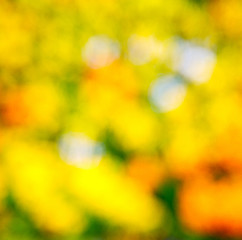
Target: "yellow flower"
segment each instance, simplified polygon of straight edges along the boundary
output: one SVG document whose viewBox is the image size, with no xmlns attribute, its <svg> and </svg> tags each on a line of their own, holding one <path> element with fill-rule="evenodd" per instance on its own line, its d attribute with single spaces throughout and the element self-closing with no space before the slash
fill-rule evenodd
<svg viewBox="0 0 242 240">
<path fill-rule="evenodd" d="M 192 173 L 200 164 L 203 160 L 205 149 L 206 151 L 209 144 L 209 136 L 205 133 L 201 131 L 197 131 L 197 130 L 190 127 L 181 127 L 176 131 L 174 135 L 171 143 L 166 153 L 166 157 L 167 163 L 172 173 L 176 176 L 180 177 Z"/>
<path fill-rule="evenodd" d="M 131 181 L 122 174 L 117 171 L 109 162 L 106 161 L 101 163 L 98 167 L 87 170 L 83 170 L 72 167 L 70 170 L 68 179 L 70 189 L 73 195 L 77 197 L 84 206 L 95 214 L 106 218 L 114 223 L 131 230 L 140 231 L 147 231 L 157 227 L 162 223 L 164 216 L 164 208 L 156 202 L 151 195 L 142 191 Z"/>
<path fill-rule="evenodd" d="M 0 27 L 1 31 L 0 46 L 0 65 L 7 68 L 13 68 L 13 69 L 25 66 L 27 64 L 30 62 L 32 42 L 33 41 L 31 33 L 29 28 L 29 24 L 32 20 L 27 14 L 24 16 L 18 13 L 10 4 L 5 1 L 2 1 L 0 11 Z"/>
<path fill-rule="evenodd" d="M 112 113 L 118 112 L 120 107 L 125 104 L 130 104 L 130 102 L 134 102 L 137 97 L 138 93 L 138 83 L 136 78 L 134 74 L 131 69 L 127 66 L 118 62 L 103 68 L 90 71 L 87 76 L 84 80 L 80 93 L 83 93 L 85 102 L 87 105 L 87 112 L 89 112 L 90 116 L 105 125 L 108 123 L 111 117 Z"/>
<path fill-rule="evenodd" d="M 157 133 L 159 130 L 159 126 L 153 114 L 143 107 L 132 103 L 130 104 L 124 105 L 118 109 L 118 112 L 112 115 L 112 120 L 110 124 L 112 129 L 119 140 L 123 146 L 127 149 L 135 150 L 139 150 L 152 149 L 157 139 Z"/>
<path fill-rule="evenodd" d="M 240 37 L 242 33 L 241 29 L 242 17 L 241 13 L 242 9 L 242 5 L 240 0 L 230 0 L 229 3 L 222 0 L 214 0 L 216 1 L 211 1 L 210 6 L 210 11 L 214 21 L 217 26 L 224 31 L 225 34 L 231 37 Z"/>
<path fill-rule="evenodd" d="M 5 161 L 7 172 L 9 179 L 10 188 L 19 205 L 27 211 L 37 226 L 41 229 L 59 234 L 72 232 L 76 230 L 82 230 L 85 224 L 83 220 L 82 213 L 66 200 L 61 190 L 62 169 L 58 163 L 58 159 L 48 147 L 42 147 L 31 144 L 31 145 L 24 143 L 14 143 L 6 150 Z"/>
</svg>

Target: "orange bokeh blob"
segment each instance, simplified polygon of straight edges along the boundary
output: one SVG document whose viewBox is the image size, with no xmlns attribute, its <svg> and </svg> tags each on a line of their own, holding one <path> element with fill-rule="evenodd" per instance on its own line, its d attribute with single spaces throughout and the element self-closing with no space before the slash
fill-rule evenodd
<svg viewBox="0 0 242 240">
<path fill-rule="evenodd" d="M 143 189 L 146 191 L 152 192 L 158 188 L 159 186 L 163 181 L 165 177 L 165 171 L 164 164 L 158 159 L 157 159 L 150 157 L 134 157 L 129 163 L 127 167 L 127 173 L 130 178 L 138 185 Z"/>
</svg>

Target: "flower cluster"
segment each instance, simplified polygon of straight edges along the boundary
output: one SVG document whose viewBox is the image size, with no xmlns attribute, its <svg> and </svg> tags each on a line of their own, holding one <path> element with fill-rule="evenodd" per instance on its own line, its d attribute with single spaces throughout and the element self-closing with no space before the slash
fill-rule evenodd
<svg viewBox="0 0 242 240">
<path fill-rule="evenodd" d="M 242 51 L 242 4 L 240 0 L 175 0 L 171 1 L 151 0 L 130 1 L 126 0 L 1 0 L 0 7 L 0 239 L 7 240 L 48 240 L 107 239 L 114 240 L 183 239 L 198 240 L 242 237 L 242 70 L 240 66 Z"/>
</svg>

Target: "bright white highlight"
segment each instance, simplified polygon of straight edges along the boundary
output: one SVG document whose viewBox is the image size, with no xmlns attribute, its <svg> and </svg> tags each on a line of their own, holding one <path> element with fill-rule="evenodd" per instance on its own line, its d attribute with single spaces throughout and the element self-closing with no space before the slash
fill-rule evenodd
<svg viewBox="0 0 242 240">
<path fill-rule="evenodd" d="M 160 112 L 167 112 L 175 109 L 181 105 L 186 95 L 186 87 L 183 82 L 179 79 L 173 76 L 166 76 L 164 77 L 158 78 L 156 81 L 151 84 L 150 91 L 150 99 L 153 104 L 158 108 Z"/>
<path fill-rule="evenodd" d="M 142 65 L 147 63 L 156 58 L 162 58 L 163 54 L 163 44 L 159 41 L 153 36 L 146 37 L 135 35 L 133 35 L 129 38 L 128 43 L 128 57 L 131 62 L 135 65 Z"/>
<path fill-rule="evenodd" d="M 215 65 L 216 61 L 216 57 L 214 53 L 210 50 L 204 47 L 199 46 L 191 43 L 186 42 L 184 43 L 182 42 L 180 46 L 178 48 L 178 52 L 174 54 L 176 54 L 177 55 L 175 61 L 175 69 L 186 78 L 190 81 L 194 83 L 199 84 L 206 82 L 211 78 Z"/>
<path fill-rule="evenodd" d="M 82 57 L 85 63 L 91 68 L 95 69 L 99 68 L 104 67 L 111 64 L 115 59 L 119 58 L 120 54 L 120 48 L 119 43 L 105 36 L 94 36 L 89 39 L 84 48 L 82 52 Z"/>
<path fill-rule="evenodd" d="M 90 139 L 86 136 L 80 133 L 69 133 L 64 135 L 63 135 L 59 143 L 59 148 L 60 154 L 62 159 L 69 164 L 77 166 L 84 169 L 88 169 L 94 167 L 98 165 L 102 157 L 103 153 L 103 147 L 98 143 Z"/>
</svg>

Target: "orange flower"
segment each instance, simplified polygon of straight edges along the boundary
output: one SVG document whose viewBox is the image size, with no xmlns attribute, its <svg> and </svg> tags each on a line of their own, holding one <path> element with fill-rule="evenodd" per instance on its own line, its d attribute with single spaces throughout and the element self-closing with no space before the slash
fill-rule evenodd
<svg viewBox="0 0 242 240">
<path fill-rule="evenodd" d="M 217 164 L 208 166 L 210 168 L 205 171 L 202 171 L 193 178 L 186 181 L 180 190 L 179 195 L 179 214 L 181 220 L 186 227 L 201 234 L 206 234 L 219 235 L 231 237 L 242 236 L 242 209 L 241 205 L 242 197 L 242 177 L 240 173 L 235 173 L 230 169 L 222 165 Z"/>
<path fill-rule="evenodd" d="M 24 97 L 22 92 L 17 90 L 16 90 L 5 95 L 2 105 L 1 112 L 3 122 L 8 125 L 22 125 L 26 124 L 29 120 L 29 114 L 24 102 Z"/>
<path fill-rule="evenodd" d="M 94 101 L 95 104 L 99 103 L 98 105 L 102 104 L 106 105 L 109 101 L 109 106 L 112 102 L 112 106 L 114 109 L 118 106 L 116 104 L 124 100 L 128 101 L 133 99 L 137 96 L 138 92 L 138 83 L 133 72 L 126 66 L 118 62 L 111 65 L 100 69 L 90 70 L 84 83 L 84 92 L 91 103 Z"/>
<path fill-rule="evenodd" d="M 151 157 L 136 157 L 132 159 L 128 165 L 127 169 L 127 173 L 129 177 L 134 180 L 136 184 L 146 191 L 152 192 L 153 191 L 157 189 L 157 188 L 161 183 L 164 179 L 165 175 L 165 171 L 163 163 L 158 159 L 155 159 Z"/>
<path fill-rule="evenodd" d="M 61 104 L 61 97 L 56 90 L 51 84 L 47 83 L 48 84 L 28 84 L 24 86 L 18 87 L 8 92 L 2 97 L 1 108 L 1 113 L 3 122 L 7 125 L 14 126 L 37 126 L 35 125 L 44 126 L 54 126 L 56 123 L 55 118 Z"/>
</svg>

